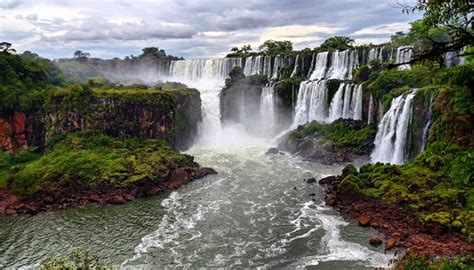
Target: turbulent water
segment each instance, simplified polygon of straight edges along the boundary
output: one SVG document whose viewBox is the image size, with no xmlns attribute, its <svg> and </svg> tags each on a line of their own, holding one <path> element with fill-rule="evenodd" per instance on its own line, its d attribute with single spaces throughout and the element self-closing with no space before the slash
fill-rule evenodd
<svg viewBox="0 0 474 270">
<path fill-rule="evenodd" d="M 173 192 L 119 206 L 91 206 L 39 214 L 35 216 L 20 216 L 0 217 L 0 268 L 33 267 L 45 258 L 64 254 L 73 249 L 83 249 L 99 256 L 107 263 L 127 268 L 161 269 L 165 267 L 178 268 L 215 267 L 252 267 L 270 268 L 361 269 L 377 267 L 387 267 L 392 256 L 383 253 L 382 247 L 376 248 L 368 246 L 368 238 L 376 232 L 358 226 L 324 204 L 322 186 L 305 184 L 303 178 L 318 177 L 340 173 L 341 166 L 326 166 L 315 163 L 308 163 L 285 154 L 267 155 L 266 150 L 274 144 L 272 140 L 249 136 L 240 125 L 221 127 L 218 94 L 221 87 L 223 73 L 229 71 L 229 65 L 216 61 L 198 60 L 193 63 L 181 62 L 174 65 L 175 78 L 200 89 L 205 116 L 200 131 L 200 137 L 193 148 L 188 151 L 201 165 L 213 167 L 219 174 L 196 181 Z M 268 98 L 264 105 L 270 109 L 274 106 Z M 272 96 L 269 87 L 263 95 Z"/>
<path fill-rule="evenodd" d="M 375 148 L 371 156 L 372 162 L 380 162 L 397 164 L 401 164 L 406 161 L 407 151 L 406 146 L 409 129 L 408 128 L 411 122 L 412 116 L 412 102 L 417 90 L 413 89 L 406 95 L 401 95 L 393 100 L 390 108 L 385 114 L 379 124 L 377 134 L 374 142 Z"/>
</svg>

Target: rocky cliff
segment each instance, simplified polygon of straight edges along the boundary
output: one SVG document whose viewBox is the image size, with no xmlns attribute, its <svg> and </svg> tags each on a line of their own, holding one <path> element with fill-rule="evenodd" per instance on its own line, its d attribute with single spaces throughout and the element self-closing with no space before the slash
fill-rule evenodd
<svg viewBox="0 0 474 270">
<path fill-rule="evenodd" d="M 197 132 L 198 123 L 202 120 L 200 95 L 196 89 L 181 88 L 177 89 L 149 90 L 94 90 L 77 86 L 67 90 L 57 92 L 51 95 L 44 107 L 44 111 L 28 114 L 21 112 L 16 112 L 9 116 L 0 118 L 0 148 L 10 151 L 32 147 L 42 148 L 44 144 L 53 142 L 72 132 L 90 130 L 99 131 L 113 137 L 139 137 L 147 139 L 161 139 L 165 140 L 179 149 L 184 149 L 190 146 Z"/>
</svg>

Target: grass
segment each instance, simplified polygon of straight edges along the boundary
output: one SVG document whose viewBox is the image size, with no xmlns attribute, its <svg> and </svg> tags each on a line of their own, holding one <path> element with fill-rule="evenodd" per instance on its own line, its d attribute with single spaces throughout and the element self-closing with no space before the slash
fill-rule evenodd
<svg viewBox="0 0 474 270">
<path fill-rule="evenodd" d="M 14 154 L 0 153 L 0 185 L 11 189 L 18 194 L 29 195 L 42 190 L 58 187 L 65 188 L 77 183 L 93 188 L 101 184 L 118 185 L 126 185 L 143 179 L 158 180 L 166 175 L 174 168 L 185 165 L 193 159 L 189 156 L 179 153 L 166 143 L 162 141 L 138 139 L 114 139 L 99 133 L 85 132 L 71 134 L 56 144 L 45 155 L 29 154 L 27 158 L 18 158 L 23 154 L 22 152 Z"/>
</svg>

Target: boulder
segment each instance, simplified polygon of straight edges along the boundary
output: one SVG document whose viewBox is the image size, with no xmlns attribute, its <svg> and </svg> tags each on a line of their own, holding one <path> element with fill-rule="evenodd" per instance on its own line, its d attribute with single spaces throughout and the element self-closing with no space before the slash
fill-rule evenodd
<svg viewBox="0 0 474 270">
<path fill-rule="evenodd" d="M 315 178 L 313 177 L 306 179 L 306 181 L 308 184 L 312 184 L 317 182 Z"/>
<path fill-rule="evenodd" d="M 273 148 L 269 148 L 266 153 L 267 154 L 278 154 L 279 152 L 278 148 L 272 147 Z"/>
<path fill-rule="evenodd" d="M 364 226 L 369 226 L 370 224 L 370 218 L 365 214 L 363 214 L 359 216 L 358 221 L 359 225 Z"/>
<path fill-rule="evenodd" d="M 381 237 L 377 235 L 375 235 L 370 238 L 369 243 L 373 246 L 377 246 L 381 245 L 383 241 Z"/>
</svg>

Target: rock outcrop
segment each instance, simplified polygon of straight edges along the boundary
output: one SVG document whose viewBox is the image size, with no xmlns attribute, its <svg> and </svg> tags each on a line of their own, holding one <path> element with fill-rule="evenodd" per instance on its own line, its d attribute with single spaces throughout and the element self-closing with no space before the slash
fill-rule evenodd
<svg viewBox="0 0 474 270">
<path fill-rule="evenodd" d="M 332 164 L 349 162 L 359 158 L 367 158 L 373 147 L 373 140 L 375 136 L 375 127 L 372 125 L 366 126 L 365 122 L 346 119 L 340 119 L 330 124 L 322 124 L 315 122 L 300 126 L 283 137 L 279 144 L 279 149 L 295 154 L 307 160 L 320 162 L 324 164 Z"/>
</svg>

